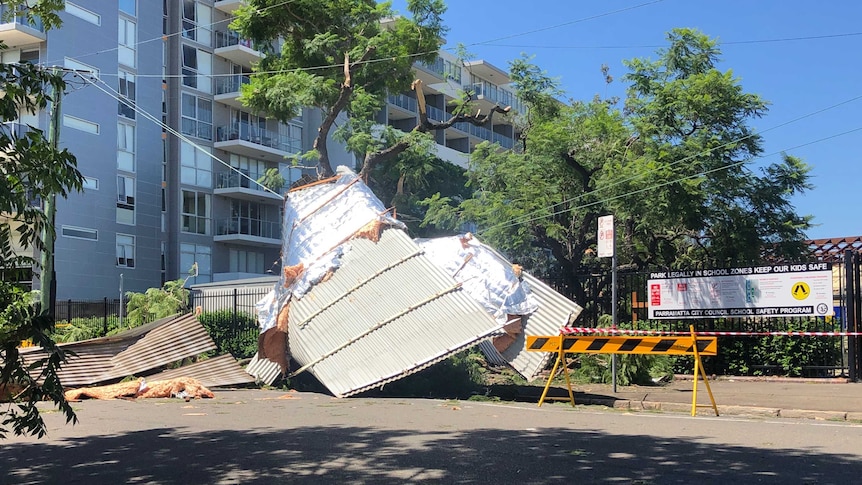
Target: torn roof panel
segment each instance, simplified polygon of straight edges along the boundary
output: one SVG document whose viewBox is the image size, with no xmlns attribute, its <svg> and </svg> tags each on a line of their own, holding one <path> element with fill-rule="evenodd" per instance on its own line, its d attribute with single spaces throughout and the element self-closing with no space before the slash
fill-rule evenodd
<svg viewBox="0 0 862 485">
<path fill-rule="evenodd" d="M 152 375 L 146 379 L 153 381 L 160 380 L 167 380 L 184 377 L 194 378 L 206 387 L 220 387 L 254 383 L 256 379 L 243 369 L 232 355 L 226 354 L 220 356 L 207 359 L 191 364 Z"/>
<path fill-rule="evenodd" d="M 383 229 L 378 243 L 363 239 L 352 240 L 342 259 L 342 263 L 329 280 L 317 284 L 301 299 L 291 301 L 289 343 L 292 357 L 311 372 L 338 397 L 348 396 L 410 374 L 445 357 L 499 333 L 500 325 L 470 297 L 452 278 L 421 254 L 420 248 L 400 229 Z"/>
<path fill-rule="evenodd" d="M 526 335 L 557 335 L 562 327 L 574 321 L 583 310 L 581 306 L 565 297 L 543 282 L 528 273 L 523 272 L 521 277 L 538 303 L 538 307 L 536 311 L 524 317 L 524 327 L 522 332 L 515 336 L 515 341 L 507 348 L 501 352 L 486 344 L 482 344 L 482 349 L 489 357 L 495 353 L 528 380 L 534 380 L 545 367 L 552 354 L 541 352 L 526 352 Z"/>
<path fill-rule="evenodd" d="M 544 367 L 549 358 L 548 354 L 525 351 L 525 335 L 554 335 L 559 333 L 560 329 L 579 315 L 582 308 L 528 273 L 518 270 L 493 248 L 482 243 L 469 233 L 458 236 L 416 240 L 426 252 L 429 258 L 457 280 L 462 282 L 471 296 L 481 303 L 486 310 L 501 322 L 512 322 L 511 315 L 522 315 L 523 328 L 517 328 L 508 333 L 506 347 L 501 351 L 496 348 L 501 342 L 483 342 L 479 347 L 491 363 L 501 365 L 508 364 L 529 380 L 533 380 Z"/>
</svg>

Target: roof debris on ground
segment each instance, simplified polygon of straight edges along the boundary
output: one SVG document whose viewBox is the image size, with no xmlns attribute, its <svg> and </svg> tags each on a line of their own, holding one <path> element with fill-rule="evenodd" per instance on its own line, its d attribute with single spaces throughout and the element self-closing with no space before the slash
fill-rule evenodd
<svg viewBox="0 0 862 485">
<path fill-rule="evenodd" d="M 524 333 L 555 333 L 575 319 L 582 309 L 532 277 L 469 234 L 454 237 L 412 241 L 401 222 L 394 218 L 357 175 L 341 166 L 336 177 L 290 191 L 285 206 L 282 273 L 273 290 L 257 304 L 261 329 L 258 358 L 253 359 L 247 370 L 269 384 L 281 374 L 309 371 L 337 397 L 349 396 L 401 378 L 429 366 L 461 350 L 479 345 L 492 362 L 509 364 L 530 380 L 541 370 L 548 358 L 524 351 Z M 291 358 L 299 365 L 297 369 L 287 369 Z"/>
<path fill-rule="evenodd" d="M 129 376 L 144 376 L 160 379 L 192 378 L 204 386 L 226 386 L 252 383 L 256 380 L 241 368 L 238 362 L 229 354 L 203 360 L 158 374 L 168 366 L 216 349 L 216 345 L 193 313 L 165 318 L 110 336 L 58 345 L 66 354 L 66 362 L 59 368 L 58 375 L 65 388 L 72 388 L 112 383 Z M 20 349 L 21 356 L 29 366 L 45 356 L 46 352 L 38 347 Z"/>
</svg>

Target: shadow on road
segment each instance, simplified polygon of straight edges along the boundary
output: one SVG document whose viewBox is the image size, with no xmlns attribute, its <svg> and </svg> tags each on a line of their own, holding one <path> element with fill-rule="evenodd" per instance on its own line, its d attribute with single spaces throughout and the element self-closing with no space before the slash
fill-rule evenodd
<svg viewBox="0 0 862 485">
<path fill-rule="evenodd" d="M 419 482 L 462 483 L 579 483 L 602 482 L 637 483 L 854 483 L 862 470 L 862 464 L 853 457 L 819 453 L 815 450 L 769 449 L 769 436 L 764 436 L 761 448 L 710 445 L 687 439 L 660 439 L 635 433 L 619 436 L 585 430 L 529 429 L 513 431 L 485 429 L 468 432 L 442 430 L 430 433 L 355 427 L 300 427 L 286 430 L 252 429 L 245 431 L 213 431 L 193 433 L 168 428 L 42 443 L 21 443 L 3 446 L 0 452 L 4 483 L 281 483 L 297 479 L 310 483 L 404 483 Z"/>
</svg>

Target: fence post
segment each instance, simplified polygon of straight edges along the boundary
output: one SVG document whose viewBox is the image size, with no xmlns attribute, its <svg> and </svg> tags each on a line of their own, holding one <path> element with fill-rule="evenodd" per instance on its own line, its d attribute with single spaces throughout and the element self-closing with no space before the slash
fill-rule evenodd
<svg viewBox="0 0 862 485">
<path fill-rule="evenodd" d="M 103 306 L 104 310 L 103 315 L 103 335 L 107 335 L 108 331 L 108 298 L 104 296 L 104 301 Z"/>
<path fill-rule="evenodd" d="M 233 289 L 233 301 L 232 324 L 232 337 L 231 341 L 236 342 L 237 337 L 239 333 L 237 317 L 238 297 L 238 290 L 235 286 Z"/>
<path fill-rule="evenodd" d="M 854 283 L 857 263 L 855 255 L 851 249 L 846 249 L 844 261 L 845 265 L 845 309 L 847 332 L 857 332 L 856 312 L 855 306 L 857 295 Z M 848 338 L 848 366 L 849 380 L 856 382 L 859 378 L 859 350 L 858 345 L 860 339 L 856 336 L 852 336 Z"/>
<path fill-rule="evenodd" d="M 72 319 L 72 300 L 68 298 L 67 303 L 67 316 L 66 321 L 71 323 Z"/>
</svg>

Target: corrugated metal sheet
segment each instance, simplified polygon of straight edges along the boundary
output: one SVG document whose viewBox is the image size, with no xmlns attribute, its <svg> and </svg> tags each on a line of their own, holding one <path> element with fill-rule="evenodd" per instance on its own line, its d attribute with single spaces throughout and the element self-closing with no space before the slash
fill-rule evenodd
<svg viewBox="0 0 862 485">
<path fill-rule="evenodd" d="M 403 377 L 463 349 L 500 333 L 501 326 L 458 286 L 453 279 L 422 255 L 418 246 L 401 229 L 383 230 L 379 243 L 363 239 L 351 241 L 351 248 L 344 256 L 342 265 L 329 280 L 316 285 L 304 298 L 290 302 L 290 349 L 292 357 L 311 372 L 338 397 L 348 396 Z"/>
<path fill-rule="evenodd" d="M 190 377 L 198 380 L 206 387 L 219 387 L 254 383 L 255 379 L 243 369 L 232 355 L 226 354 L 221 356 L 208 359 L 192 364 L 162 372 L 148 377 L 150 381 L 171 379 L 182 377 Z"/>
<path fill-rule="evenodd" d="M 217 349 L 216 345 L 194 314 L 189 314 L 177 318 L 148 332 L 145 336 L 115 356 L 112 360 L 114 367 L 100 376 L 102 380 L 110 380 L 131 375 L 138 375 L 165 365 L 212 350 Z"/>
<path fill-rule="evenodd" d="M 279 364 L 268 360 L 260 358 L 255 354 L 244 370 L 258 381 L 269 385 L 274 383 L 281 374 L 281 370 Z"/>
<path fill-rule="evenodd" d="M 216 348 L 214 343 L 204 328 L 193 314 L 162 319 L 120 333 L 112 336 L 59 345 L 65 351 L 71 352 L 58 373 L 64 387 L 77 387 L 112 381 L 131 375 L 142 375 L 157 368 Z M 22 349 L 22 356 L 26 362 L 31 363 L 45 356 L 43 349 Z"/>
<path fill-rule="evenodd" d="M 582 307 L 561 295 L 546 284 L 524 271 L 522 280 L 527 283 L 533 296 L 537 299 L 539 305 L 537 311 L 524 318 L 524 331 L 516 337 L 515 342 L 501 353 L 496 350 L 490 343 L 483 343 L 481 349 L 492 362 L 507 362 L 517 371 L 528 380 L 533 380 L 546 366 L 552 354 L 536 352 L 529 352 L 525 350 L 526 335 L 556 335 L 560 333 L 560 328 L 575 320 L 582 311 Z"/>
</svg>

